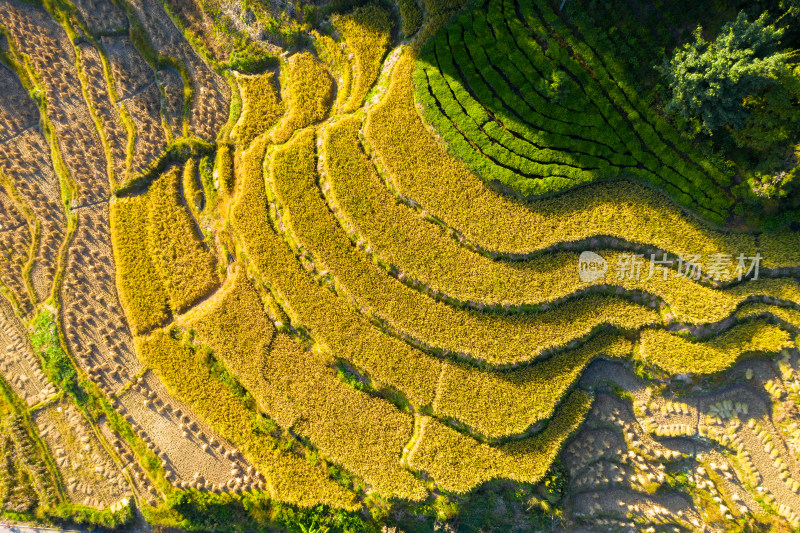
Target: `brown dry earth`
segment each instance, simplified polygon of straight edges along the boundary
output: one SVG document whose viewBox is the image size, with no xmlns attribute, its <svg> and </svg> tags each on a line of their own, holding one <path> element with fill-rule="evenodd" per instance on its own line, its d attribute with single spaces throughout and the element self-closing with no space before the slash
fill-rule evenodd
<svg viewBox="0 0 800 533">
<path fill-rule="evenodd" d="M 753 376 L 763 383 L 770 396 L 773 407 L 773 418 L 779 431 L 790 452 L 796 458 L 800 459 L 800 355 L 791 351 L 786 351 L 781 359 L 774 361 L 773 375 L 769 376 L 769 371 L 765 368 L 758 374 Z"/>
<path fill-rule="evenodd" d="M 36 251 L 31 276 L 36 298 L 40 301 L 46 300 L 51 291 L 59 248 L 63 242 L 66 223 L 61 202 L 61 186 L 52 166 L 50 148 L 39 128 L 39 111 L 15 74 L 5 66 L 0 65 L 0 130 L 3 139 L 0 143 L 0 168 L 40 224 L 39 246 Z M 0 15 L 3 25 L 9 24 Z M 17 223 L 24 219 L 20 216 Z"/>
<path fill-rule="evenodd" d="M 67 255 L 67 262 L 61 292 L 63 304 L 63 327 L 70 350 L 76 357 L 79 364 L 100 387 L 109 394 L 114 394 L 133 379 L 141 369 L 117 294 L 109 227 L 107 202 L 77 209 L 77 228 Z"/>
<path fill-rule="evenodd" d="M 0 504 L 0 510 L 4 510 L 23 513 L 31 511 L 33 503 L 31 496 L 35 493 L 42 505 L 55 505 L 58 500 L 58 492 L 51 473 L 41 459 L 38 447 L 30 437 L 27 423 L 21 415 L 13 415 L 8 419 L 4 421 L 4 427 L 0 434 L 0 468 L 4 469 L 12 475 L 3 481 L 12 482 L 3 487 L 3 500 Z"/>
<path fill-rule="evenodd" d="M 105 508 L 115 503 L 130 493 L 130 488 L 117 466 L 103 447 L 90 426 L 70 402 L 62 400 L 35 412 L 33 418 L 41 436 L 47 445 L 55 461 L 71 501 L 100 509 Z"/>
<path fill-rule="evenodd" d="M 136 130 L 133 159 L 130 170 L 131 175 L 138 175 L 147 168 L 149 164 L 159 156 L 166 146 L 167 140 L 161 121 L 161 96 L 153 69 L 139 54 L 127 35 L 117 36 L 101 37 L 101 42 L 109 61 L 115 89 L 118 98 L 117 103 L 125 106 L 134 123 Z"/>
<path fill-rule="evenodd" d="M 188 124 L 193 133 L 200 138 L 207 141 L 214 141 L 217 133 L 227 120 L 230 98 L 230 88 L 223 78 L 212 70 L 199 58 L 157 0 L 132 0 L 131 3 L 144 26 L 154 47 L 163 55 L 175 58 L 185 65 L 194 87 L 194 95 L 188 114 Z"/>
<path fill-rule="evenodd" d="M 92 107 L 103 125 L 107 144 L 111 153 L 116 180 L 121 180 L 125 177 L 128 137 L 128 133 L 123 124 L 118 107 L 113 101 L 109 92 L 100 52 L 93 45 L 86 43 L 78 45 L 80 52 L 82 70 L 87 82 L 87 90 Z"/>
<path fill-rule="evenodd" d="M 126 416 L 141 437 L 162 460 L 169 480 L 178 487 L 192 487 L 218 491 L 236 491 L 255 487 L 264 482 L 264 478 L 249 464 L 235 447 L 214 433 L 212 429 L 195 416 L 186 405 L 172 397 L 155 376 L 148 370 L 137 383 L 120 397 L 120 413 Z"/>
<path fill-rule="evenodd" d="M 799 485 L 793 485 L 800 475 L 800 464 L 795 453 L 791 452 L 772 419 L 773 405 L 764 388 L 764 379 L 775 376 L 771 363 L 765 360 L 753 360 L 740 365 L 736 372 L 741 373 L 749 368 L 755 377 L 747 383 L 733 386 L 726 390 L 693 398 L 683 399 L 684 411 L 696 411 L 698 420 L 692 433 L 700 432 L 741 457 L 738 465 L 727 465 L 721 474 L 730 476 L 731 467 L 737 467 L 737 478 L 748 481 L 754 486 L 756 493 L 764 497 L 777 513 L 794 525 L 800 525 L 800 519 L 796 510 L 800 509 Z M 669 408 L 654 412 L 648 410 L 650 424 L 660 428 L 662 434 L 674 434 L 686 429 L 683 423 L 687 415 L 673 412 Z"/>
<path fill-rule="evenodd" d="M 679 515 L 676 510 L 671 516 L 682 518 L 689 529 L 726 531 L 732 526 L 730 520 L 745 516 L 756 516 L 769 522 L 776 514 L 795 526 L 798 518 L 793 510 L 799 508 L 798 485 L 793 484 L 799 473 L 797 455 L 788 447 L 772 420 L 772 404 L 764 388 L 764 380 L 776 375 L 773 365 L 767 360 L 751 360 L 740 364 L 730 373 L 734 376 L 750 374 L 753 378 L 713 393 L 698 391 L 673 399 L 663 397 L 629 371 L 623 364 L 601 361 L 591 364 L 580 381 L 583 387 L 612 384 L 633 394 L 633 405 L 606 393 L 599 393 L 587 423 L 575 439 L 566 447 L 563 455 L 573 477 L 572 511 L 579 522 L 616 516 L 616 520 L 632 519 L 637 528 L 663 523 L 664 517 L 657 521 L 663 502 L 643 503 L 655 487 L 663 483 L 664 467 L 674 460 L 688 462 L 694 500 Z M 632 491 L 628 498 L 619 492 L 609 492 L 610 488 Z M 622 526 L 615 522 L 608 524 L 609 531 Z"/>
<path fill-rule="evenodd" d="M 29 258 L 30 249 L 32 242 L 31 230 L 25 217 L 5 190 L 0 187 L 0 284 L 10 292 L 19 305 L 21 314 L 27 314 L 32 308 L 30 297 L 23 275 L 23 270 Z"/>
<path fill-rule="evenodd" d="M 25 400 L 28 405 L 32 406 L 46 400 L 56 393 L 56 389 L 43 374 L 40 361 L 34 354 L 28 338 L 26 329 L 15 314 L 12 307 L 4 297 L 0 296 L 0 371 L 4 379 L 9 383 L 16 394 Z"/>
<path fill-rule="evenodd" d="M 0 5 L 0 18 L 8 29 L 19 51 L 30 59 L 33 68 L 43 81 L 49 118 L 52 123 L 62 158 L 72 179 L 78 186 L 80 204 L 93 204 L 107 199 L 109 192 L 106 174 L 106 161 L 101 142 L 83 95 L 75 64 L 76 59 L 75 52 L 67 35 L 45 10 L 13 0 L 1 0 Z"/>
<path fill-rule="evenodd" d="M 143 171 L 161 152 L 167 143 L 161 120 L 162 92 L 165 105 L 164 114 L 174 136 L 182 133 L 183 80 L 177 72 L 164 68 L 158 78 L 125 36 L 103 36 L 100 43 L 109 60 L 117 101 L 109 90 L 99 51 L 86 43 L 78 45 L 85 88 L 75 69 L 75 52 L 63 30 L 43 11 L 12 0 L 0 0 L 0 15 L 21 52 L 28 55 L 34 68 L 44 80 L 48 110 L 66 167 L 79 189 L 78 201 L 73 204 L 77 227 L 67 250 L 61 296 L 64 310 L 62 320 L 67 343 L 82 369 L 112 397 L 141 373 L 116 292 L 109 231 L 107 201 L 110 194 L 104 150 L 81 89 L 85 89 L 91 104 L 104 129 L 115 171 L 122 176 L 127 138 L 117 106 L 124 105 L 137 128 L 131 172 Z M 158 380 L 148 373 L 121 396 L 121 409 L 151 449 L 161 457 L 170 480 L 177 485 L 216 490 L 244 490 L 264 485 L 264 479 L 232 446 L 191 415 L 189 408 L 170 397 Z M 186 63 L 197 95 L 188 116 L 196 134 L 211 141 L 227 118 L 228 85 L 201 62 L 156 2 L 139 11 L 157 49 Z M 122 25 L 122 20 L 92 20 L 91 12 L 115 14 L 115 8 L 103 8 L 104 2 L 86 1 L 78 7 L 90 27 L 102 31 Z M 159 495 L 136 462 L 127 465 L 141 494 L 151 501 Z M 110 504 L 109 498 L 95 497 L 80 481 L 70 482 L 71 497 L 87 497 L 92 505 Z M 57 407 L 47 407 L 37 416 L 48 428 L 56 422 L 44 422 L 45 417 L 57 417 Z M 114 437 L 119 453 L 132 462 L 133 456 L 122 442 Z M 80 464 L 58 452 L 60 468 Z M 20 161 L 18 154 L 11 153 L 7 160 Z"/>
<path fill-rule="evenodd" d="M 700 516 L 687 495 L 674 491 L 654 493 L 652 489 L 665 482 L 665 467 L 658 459 L 675 458 L 679 455 L 653 442 L 643 434 L 636 435 L 634 427 L 636 420 L 628 405 L 608 393 L 598 392 L 590 414 L 581 431 L 564 450 L 562 456 L 571 476 L 569 514 L 576 526 L 580 524 L 600 530 L 645 530 L 649 527 L 656 527 L 660 530 L 687 531 L 701 524 Z"/>
<path fill-rule="evenodd" d="M 25 130 L 37 127 L 39 123 L 39 111 L 33 102 L 15 74 L 5 65 L 0 64 L 0 142 L 5 142 Z"/>
<path fill-rule="evenodd" d="M 177 138 L 182 136 L 183 122 L 184 90 L 184 86 L 183 81 L 178 72 L 170 68 L 162 68 L 157 73 L 157 77 L 163 97 L 163 104 L 162 109 L 164 117 L 171 130 L 172 136 Z"/>
<path fill-rule="evenodd" d="M 73 0 L 73 3 L 76 7 L 81 17 L 86 24 L 88 29 L 93 33 L 108 32 L 128 28 L 127 19 L 123 11 L 113 3 L 107 0 Z"/>
</svg>

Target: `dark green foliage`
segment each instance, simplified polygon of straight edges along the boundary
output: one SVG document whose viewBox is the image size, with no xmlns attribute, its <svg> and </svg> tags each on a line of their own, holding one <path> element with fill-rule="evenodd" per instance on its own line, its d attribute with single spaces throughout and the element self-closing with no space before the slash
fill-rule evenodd
<svg viewBox="0 0 800 533">
<path fill-rule="evenodd" d="M 166 506 L 175 511 L 183 518 L 179 525 L 187 530 L 221 532 L 246 531 L 285 531 L 301 533 L 310 532 L 372 533 L 378 531 L 375 525 L 366 521 L 357 514 L 330 509 L 324 506 L 318 506 L 310 509 L 287 506 L 270 500 L 265 495 L 257 493 L 219 494 L 191 490 L 174 492 L 167 499 Z"/>
<path fill-rule="evenodd" d="M 693 40 L 679 48 L 668 63 L 664 65 L 663 72 L 672 95 L 666 106 L 668 112 L 679 113 L 684 119 L 697 119 L 706 133 L 713 133 L 726 126 L 736 129 L 744 126 L 748 113 L 743 103 L 746 97 L 765 92 L 787 73 L 789 54 L 778 50 L 783 31 L 767 23 L 770 15 L 766 12 L 753 22 L 748 21 L 746 12 L 740 11 L 735 21 L 723 26 L 714 41 L 709 42 L 702 37 L 702 30 L 699 26 L 693 35 Z"/>
<path fill-rule="evenodd" d="M 249 43 L 236 49 L 230 54 L 228 62 L 229 67 L 234 70 L 245 73 L 254 73 L 261 72 L 268 68 L 276 67 L 279 63 L 278 58 Z"/>
<path fill-rule="evenodd" d="M 797 217 L 800 200 L 798 191 L 796 143 L 800 140 L 800 78 L 789 62 L 792 53 L 781 51 L 781 39 L 785 30 L 766 23 L 770 18 L 766 11 L 751 24 L 742 10 L 733 22 L 725 24 L 712 42 L 704 40 L 698 27 L 691 42 L 678 50 L 670 63 L 663 70 L 673 95 L 666 108 L 687 120 L 692 131 L 712 135 L 716 145 L 734 161 L 742 175 L 742 181 L 732 189 L 741 202 L 737 212 L 754 224 L 768 230 L 787 225 Z"/>
<path fill-rule="evenodd" d="M 134 519 L 133 513 L 131 505 L 123 506 L 114 513 L 110 509 L 100 510 L 82 506 L 69 504 L 63 504 L 58 506 L 47 514 L 49 519 L 66 525 L 75 524 L 85 526 L 92 526 L 110 529 L 115 529 L 124 527 L 132 524 Z"/>
<path fill-rule="evenodd" d="M 752 95 L 748 95 L 743 99 L 742 107 L 746 117 L 742 125 L 732 132 L 733 139 L 739 147 L 750 149 L 759 152 L 763 157 L 784 157 L 786 146 L 800 138 L 800 74 L 799 70 L 793 72 L 787 71 L 766 90 Z"/>
<path fill-rule="evenodd" d="M 593 45 L 601 55 L 619 60 L 618 75 L 631 79 L 631 86 L 649 106 L 664 114 L 663 105 L 672 99 L 667 80 L 659 76 L 664 70 L 665 59 L 679 54 L 681 45 L 691 48 L 699 39 L 710 47 L 713 43 L 734 44 L 729 29 L 739 17 L 756 21 L 767 11 L 772 27 L 766 33 L 781 33 L 780 41 L 769 44 L 776 50 L 796 49 L 800 43 L 799 23 L 800 11 L 794 1 L 764 0 L 753 2 L 738 0 L 715 0 L 711 3 L 676 0 L 672 2 L 636 3 L 636 7 L 630 10 L 631 2 L 591 0 L 587 3 L 567 2 L 565 9 L 567 19 L 585 35 L 593 32 L 597 39 Z M 739 128 L 719 127 L 711 137 L 703 132 L 702 118 L 684 118 L 679 112 L 670 117 L 676 126 L 705 156 L 697 162 L 703 165 L 713 165 L 734 179 L 730 193 L 736 200 L 734 224 L 767 230 L 785 227 L 795 218 L 796 203 L 793 182 L 789 175 L 796 164 L 795 145 L 800 138 L 797 127 L 798 102 L 796 88 L 798 77 L 786 68 L 766 89 L 744 96 L 738 111 L 743 113 L 744 121 Z M 693 32 L 698 25 L 703 27 L 702 37 L 698 38 Z"/>
<path fill-rule="evenodd" d="M 487 482 L 462 497 L 454 496 L 434 498 L 422 505 L 397 506 L 388 520 L 388 524 L 395 525 L 407 533 L 427 533 L 434 530 L 434 521 L 445 522 L 455 531 L 474 533 L 486 531 L 548 531 L 559 523 L 563 502 L 562 498 L 569 480 L 563 467 L 558 462 L 542 482 L 535 485 L 524 484 L 501 480 Z M 552 489 L 554 482 L 559 485 L 558 490 Z"/>
<path fill-rule="evenodd" d="M 356 533 L 376 533 L 380 530 L 374 524 L 367 522 L 357 514 L 331 510 L 323 506 L 319 506 L 309 509 L 301 509 L 282 506 L 275 509 L 275 521 L 283 528 L 292 533 L 310 533 L 314 532 L 321 533 L 329 532 Z"/>
<path fill-rule="evenodd" d="M 306 44 L 308 30 L 317 17 L 317 6 L 304 0 L 291 3 L 291 7 L 262 0 L 250 0 L 232 3 L 217 0 L 162 0 L 166 10 L 181 29 L 189 42 L 217 67 L 231 69 L 244 73 L 258 73 L 278 65 L 280 61 L 269 43 L 292 50 L 297 50 Z"/>
<path fill-rule="evenodd" d="M 417 2 L 417 0 L 397 0 L 397 3 L 400 14 L 401 22 L 401 30 L 404 37 L 409 37 L 415 34 L 419 29 L 422 23 L 422 11 Z"/>
</svg>

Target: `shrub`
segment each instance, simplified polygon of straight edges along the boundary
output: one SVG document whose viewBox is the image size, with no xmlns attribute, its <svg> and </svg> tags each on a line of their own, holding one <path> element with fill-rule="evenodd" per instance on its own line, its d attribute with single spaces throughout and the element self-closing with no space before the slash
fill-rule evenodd
<svg viewBox="0 0 800 533">
<path fill-rule="evenodd" d="M 398 8 L 400 12 L 401 22 L 401 31 L 405 37 L 409 37 L 415 34 L 419 29 L 422 23 L 422 11 L 416 0 L 397 0 Z"/>
<path fill-rule="evenodd" d="M 450 227 L 458 229 L 468 241 L 487 250 L 524 255 L 569 241 L 574 241 L 599 235 L 609 235 L 630 242 L 644 243 L 677 253 L 755 253 L 755 241 L 752 235 L 715 231 L 685 215 L 667 198 L 635 183 L 594 184 L 551 198 L 522 202 L 498 193 L 444 150 L 422 123 L 415 109 L 413 75 L 415 56 L 414 48 L 407 48 L 394 65 L 390 86 L 381 101 L 370 109 L 364 127 L 366 140 L 391 178 L 391 183 L 401 197 L 412 198 Z M 765 265 L 774 259 L 763 253 Z M 550 229 L 544 232 L 530 230 L 543 227 Z M 462 202 L 454 202 L 451 198 L 461 198 Z"/>
<path fill-rule="evenodd" d="M 49 380 L 71 395 L 80 398 L 83 393 L 79 386 L 77 373 L 69 358 L 62 348 L 58 335 L 55 315 L 52 311 L 45 309 L 33 318 L 30 327 L 30 340 L 35 353 L 42 359 L 42 369 Z"/>
</svg>

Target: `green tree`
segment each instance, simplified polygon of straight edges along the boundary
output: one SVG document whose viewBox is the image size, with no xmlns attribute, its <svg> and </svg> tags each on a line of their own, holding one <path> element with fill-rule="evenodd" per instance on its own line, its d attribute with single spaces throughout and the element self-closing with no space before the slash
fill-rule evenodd
<svg viewBox="0 0 800 533">
<path fill-rule="evenodd" d="M 786 70 L 785 75 L 781 76 L 778 82 L 758 93 L 746 96 L 742 104 L 747 116 L 741 127 L 732 131 L 732 136 L 737 146 L 753 150 L 770 159 L 786 157 L 787 147 L 796 142 L 800 133 L 800 67 L 792 71 Z"/>
<path fill-rule="evenodd" d="M 744 126 L 748 116 L 748 110 L 744 104 L 747 97 L 764 93 L 789 71 L 787 64 L 790 53 L 778 50 L 783 30 L 767 23 L 768 16 L 766 12 L 753 22 L 748 22 L 746 14 L 742 11 L 733 22 L 725 24 L 713 42 L 706 41 L 702 36 L 700 26 L 695 30 L 693 40 L 678 48 L 671 60 L 663 65 L 662 70 L 672 94 L 666 108 L 667 112 L 680 114 L 683 118 L 699 122 L 701 130 L 712 134 L 727 126 L 736 130 Z"/>
</svg>

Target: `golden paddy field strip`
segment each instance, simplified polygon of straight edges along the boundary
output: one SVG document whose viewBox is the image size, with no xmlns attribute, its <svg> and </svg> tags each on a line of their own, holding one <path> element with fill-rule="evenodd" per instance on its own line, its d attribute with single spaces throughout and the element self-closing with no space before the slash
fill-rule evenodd
<svg viewBox="0 0 800 533">
<path fill-rule="evenodd" d="M 424 220 L 410 209 L 396 202 L 360 150 L 358 140 L 359 120 L 353 117 L 343 119 L 325 130 L 324 144 L 326 176 L 330 189 L 326 194 L 334 211 L 355 242 L 364 250 L 368 247 L 380 263 L 405 281 L 471 306 L 516 306 L 550 303 L 598 285 L 643 291 L 662 300 L 677 320 L 694 323 L 716 322 L 727 317 L 747 298 L 761 294 L 800 303 L 800 292 L 794 280 L 757 279 L 723 291 L 711 289 L 670 273 L 665 281 L 660 270 L 649 280 L 648 264 L 643 265 L 640 279 L 627 275 L 618 263 L 621 251 L 593 249 L 608 262 L 606 277 L 588 282 L 582 281 L 576 272 L 580 253 L 566 251 L 537 256 L 525 262 L 496 261 L 462 247 L 439 227 Z"/>
<path fill-rule="evenodd" d="M 658 366 L 671 374 L 684 373 L 692 373 L 709 374 L 721 371 L 729 367 L 741 356 L 748 353 L 779 353 L 783 348 L 794 347 L 794 341 L 788 332 L 763 320 L 753 320 L 738 325 L 707 341 L 700 343 L 681 338 L 658 329 L 646 329 L 642 332 L 638 357 Z"/>
<path fill-rule="evenodd" d="M 132 330 L 137 334 L 164 324 L 169 315 L 167 294 L 149 251 L 148 240 L 148 195 L 140 195 L 116 199 L 111 205 L 110 225 L 112 229 L 117 279 L 117 285 L 120 290 L 120 298 Z"/>
<path fill-rule="evenodd" d="M 180 313 L 196 303 L 219 284 L 216 268 L 216 259 L 214 254 L 202 240 L 199 228 L 184 204 L 181 189 L 181 171 L 177 166 L 154 182 L 148 194 L 148 245 L 154 267 L 160 275 L 173 312 Z"/>
<path fill-rule="evenodd" d="M 325 118 L 330 107 L 334 92 L 334 84 L 327 69 L 310 53 L 294 54 L 287 62 L 284 84 L 287 94 L 282 100 L 286 102 L 287 112 L 272 133 L 272 141 L 276 144 L 283 144 L 297 130 L 304 128 Z"/>
<path fill-rule="evenodd" d="M 269 215 L 262 168 L 265 145 L 257 141 L 245 155 L 242 166 L 236 203 L 233 209 L 233 224 L 241 239 L 242 246 L 247 256 L 274 292 L 294 322 L 310 329 L 319 344 L 335 353 L 347 353 L 354 364 L 378 382 L 393 386 L 403 391 L 415 405 L 428 405 L 432 400 L 436 382 L 441 369 L 441 362 L 419 357 L 416 349 L 401 341 L 384 335 L 378 328 L 327 289 L 317 284 L 299 262 L 287 244 L 272 227 Z"/>
<path fill-rule="evenodd" d="M 355 390 L 337 377 L 333 357 L 308 350 L 284 333 L 276 333 L 258 294 L 243 272 L 239 272 L 226 293 L 206 315 L 188 323 L 187 327 L 197 332 L 199 340 L 212 349 L 235 375 L 241 376 L 243 386 L 253 395 L 265 412 L 282 426 L 308 438 L 321 454 L 362 478 L 383 495 L 420 500 L 426 493 L 421 484 L 400 465 L 402 450 L 411 437 L 413 419 L 410 414 L 401 412 L 388 402 Z"/>
<path fill-rule="evenodd" d="M 608 324 L 627 329 L 634 329 L 659 321 L 657 313 L 650 309 L 617 298 L 592 296 L 569 302 L 547 314 L 537 315 L 487 315 L 470 310 L 456 309 L 431 299 L 390 277 L 377 265 L 361 260 L 347 236 L 330 213 L 316 186 L 315 133 L 309 129 L 298 135 L 284 148 L 273 154 L 271 175 L 283 221 L 295 237 L 313 257 L 327 267 L 344 292 L 368 313 L 384 320 L 398 332 L 440 350 L 495 364 L 508 364 L 532 359 L 543 350 L 564 345 L 573 339 L 585 336 L 598 326 Z M 564 316 L 572 317 L 569 329 L 564 327 Z"/>
<path fill-rule="evenodd" d="M 274 73 L 266 72 L 262 74 L 247 76 L 237 76 L 237 82 L 242 93 L 243 109 L 232 135 L 241 149 L 246 149 L 256 137 L 266 132 L 284 113 L 285 103 L 280 99 L 275 87 L 276 81 Z"/>
<path fill-rule="evenodd" d="M 348 92 L 348 99 L 343 105 L 343 111 L 352 112 L 361 107 L 371 87 L 379 75 L 383 59 L 389 47 L 391 24 L 387 12 L 376 5 L 367 5 L 356 9 L 350 14 L 334 16 L 332 20 L 333 25 L 341 35 L 344 42 L 350 52 L 354 57 L 352 64 L 352 85 Z"/>
<path fill-rule="evenodd" d="M 524 482 L 534 482 L 542 477 L 565 441 L 578 427 L 583 420 L 591 405 L 591 397 L 583 391 L 575 391 L 568 396 L 558 411 L 554 414 L 547 427 L 537 435 L 497 446 L 475 442 L 467 437 L 431 418 L 419 417 L 416 439 L 408 455 L 408 463 L 412 468 L 427 471 L 442 489 L 459 493 L 463 493 L 486 481 L 496 478 L 506 478 Z"/>
</svg>

